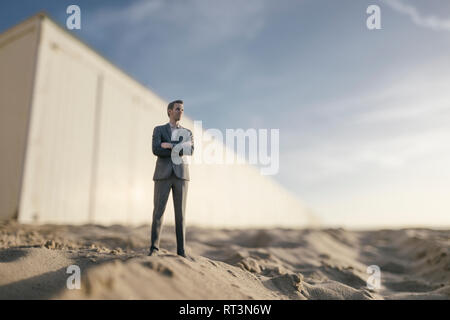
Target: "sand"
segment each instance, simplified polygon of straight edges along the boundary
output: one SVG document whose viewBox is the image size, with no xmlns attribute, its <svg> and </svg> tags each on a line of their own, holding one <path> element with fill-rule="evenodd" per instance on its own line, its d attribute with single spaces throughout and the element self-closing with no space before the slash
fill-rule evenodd
<svg viewBox="0 0 450 320">
<path fill-rule="evenodd" d="M 2 221 L 0 225 L 0 299 L 231 299 L 450 299 L 450 230 L 412 229 L 361 231 L 352 231 L 341 229 L 263 229 L 229 230 L 205 229 L 188 226 L 186 236 L 188 259 L 176 255 L 175 233 L 173 226 L 163 226 L 160 255 L 147 257 L 150 226 L 128 227 L 118 225 L 109 227 L 94 225 L 73 226 L 49 225 L 21 225 L 14 221 Z M 71 289 L 67 288 L 67 280 L 71 275 L 66 272 L 69 265 L 79 265 L 81 273 L 81 289 Z M 377 265 L 380 269 L 380 288 L 368 289 L 367 282 L 369 276 L 366 268 L 371 265 Z"/>
</svg>

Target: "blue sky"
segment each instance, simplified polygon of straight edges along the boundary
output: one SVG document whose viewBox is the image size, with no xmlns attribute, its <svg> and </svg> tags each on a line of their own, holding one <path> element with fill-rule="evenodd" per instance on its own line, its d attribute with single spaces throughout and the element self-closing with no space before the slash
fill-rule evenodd
<svg viewBox="0 0 450 320">
<path fill-rule="evenodd" d="M 450 226 L 450 147 L 450 2 L 443 0 L 380 0 L 376 1 L 354 0 L 271 0 L 110 1 L 18 1 L 1 1 L 0 8 L 0 32 L 41 10 L 45 10 L 56 20 L 65 25 L 67 5 L 76 4 L 81 8 L 82 30 L 73 32 L 114 63 L 166 100 L 181 98 L 185 101 L 185 112 L 192 120 L 203 120 L 203 128 L 280 128 L 280 172 L 273 177 L 310 206 L 326 224 L 352 227 L 421 225 L 432 226 Z M 371 3 L 381 7 L 381 30 L 368 30 L 366 26 L 366 9 Z"/>
</svg>

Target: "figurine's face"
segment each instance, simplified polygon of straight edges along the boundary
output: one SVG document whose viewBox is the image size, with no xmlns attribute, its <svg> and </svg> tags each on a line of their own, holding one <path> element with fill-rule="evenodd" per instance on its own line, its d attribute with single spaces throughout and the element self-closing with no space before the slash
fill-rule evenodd
<svg viewBox="0 0 450 320">
<path fill-rule="evenodd" d="M 178 121 L 180 120 L 182 116 L 184 111 L 184 107 L 183 104 L 176 103 L 171 111 L 170 109 L 169 111 L 169 115 L 170 119 L 175 120 L 173 121 Z"/>
</svg>

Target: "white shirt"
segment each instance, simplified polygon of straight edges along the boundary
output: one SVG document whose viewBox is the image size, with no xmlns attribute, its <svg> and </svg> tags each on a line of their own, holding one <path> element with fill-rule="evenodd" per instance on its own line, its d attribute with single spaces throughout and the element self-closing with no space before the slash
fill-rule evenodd
<svg viewBox="0 0 450 320">
<path fill-rule="evenodd" d="M 171 140 L 174 140 L 172 139 L 175 135 L 174 136 L 174 132 L 177 133 L 174 131 L 180 128 L 180 125 L 179 124 L 175 126 L 173 126 L 169 121 L 169 123 L 171 130 Z"/>
<path fill-rule="evenodd" d="M 177 134 L 176 130 L 182 129 L 180 125 L 178 124 L 174 126 L 169 121 L 169 123 L 171 130 L 171 140 L 176 140 L 178 139 L 172 139 L 177 136 Z M 183 142 L 182 145 L 186 144 L 190 146 L 192 145 L 191 139 L 187 141 Z"/>
</svg>

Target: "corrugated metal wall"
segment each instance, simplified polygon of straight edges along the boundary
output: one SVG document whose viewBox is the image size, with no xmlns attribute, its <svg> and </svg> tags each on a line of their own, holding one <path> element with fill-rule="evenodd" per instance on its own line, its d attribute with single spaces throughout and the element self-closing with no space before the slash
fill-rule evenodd
<svg viewBox="0 0 450 320">
<path fill-rule="evenodd" d="M 128 88 L 122 84 L 120 80 L 110 77 L 105 79 L 103 88 L 102 111 L 100 129 L 97 176 L 97 196 L 95 200 L 95 221 L 103 223 L 112 223 L 120 221 L 139 223 L 147 223 L 153 207 L 152 195 L 153 185 L 152 177 L 155 160 L 150 148 L 150 143 L 152 131 L 152 126 L 157 124 L 156 118 L 159 118 L 149 104 L 139 98 Z"/>
<path fill-rule="evenodd" d="M 13 217 L 17 213 L 20 193 L 24 159 L 26 147 L 27 131 L 29 118 L 34 69 L 37 46 L 39 22 L 35 19 L 30 19 L 0 35 L 0 218 L 5 219 Z"/>
<path fill-rule="evenodd" d="M 30 133 L 20 216 L 20 220 L 29 222 L 34 221 L 84 222 L 88 219 L 90 188 L 90 173 L 92 169 L 93 137 L 97 81 L 97 73 L 88 66 L 71 56 L 70 47 L 62 46 L 57 42 L 53 41 L 51 33 L 43 19 L 39 52 L 32 118 L 30 125 Z"/>
<path fill-rule="evenodd" d="M 154 126 L 167 123 L 166 102 L 125 74 L 77 39 L 45 17 L 42 22 L 30 132 L 19 218 L 21 222 L 81 223 L 89 222 L 102 224 L 125 223 L 135 224 L 151 222 L 153 206 L 153 175 L 156 159 L 151 150 L 151 137 Z M 229 227 L 270 226 L 299 226 L 311 223 L 309 213 L 298 200 L 273 180 L 261 175 L 256 168 L 246 165 L 209 165 L 192 163 L 187 204 L 187 223 L 193 225 Z M 170 196 L 165 217 L 166 223 L 173 223 L 173 204 Z M 190 119 L 184 118 L 181 125 L 194 130 L 194 125 Z M 201 140 L 194 134 L 194 140 L 199 151 Z M 184 107 L 189 115 L 189 103 Z"/>
</svg>

